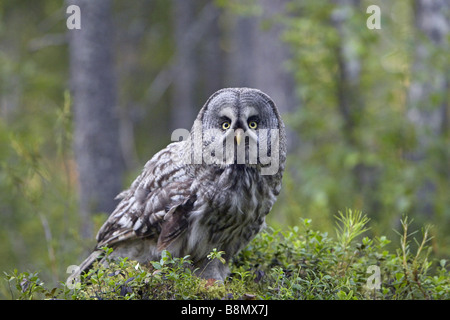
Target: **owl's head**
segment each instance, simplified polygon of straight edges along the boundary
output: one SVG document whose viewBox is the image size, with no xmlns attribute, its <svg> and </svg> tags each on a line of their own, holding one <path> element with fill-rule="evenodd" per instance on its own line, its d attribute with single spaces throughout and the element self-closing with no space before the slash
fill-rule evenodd
<svg viewBox="0 0 450 320">
<path fill-rule="evenodd" d="M 209 164 L 228 165 L 239 164 L 253 166 L 260 166 L 267 169 L 272 168 L 271 170 L 266 170 L 267 174 L 277 173 L 279 164 L 284 163 L 286 151 L 286 141 L 284 124 L 274 103 L 268 95 L 257 89 L 245 88 L 226 88 L 215 92 L 207 101 L 199 113 L 193 127 L 191 133 L 198 142 L 201 137 L 201 143 L 197 143 L 197 153 L 201 150 L 203 162 Z"/>
</svg>

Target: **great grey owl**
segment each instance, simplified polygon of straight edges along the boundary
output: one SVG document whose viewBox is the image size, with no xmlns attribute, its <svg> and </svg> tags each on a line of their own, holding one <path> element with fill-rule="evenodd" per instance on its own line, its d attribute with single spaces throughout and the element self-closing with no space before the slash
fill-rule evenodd
<svg viewBox="0 0 450 320">
<path fill-rule="evenodd" d="M 181 141 L 173 142 L 152 157 L 146 164 L 142 172 L 129 189 L 118 195 L 121 201 L 98 232 L 96 248 L 81 265 L 77 273 L 72 274 L 72 279 L 91 266 L 97 260 L 101 259 L 101 247 L 107 246 L 113 248 L 113 256 L 128 257 L 141 263 L 159 259 L 162 250 L 167 250 L 174 256 L 182 257 L 189 255 L 200 276 L 207 279 L 211 278 L 223 281 L 229 273 L 228 267 L 217 260 L 208 261 L 207 255 L 215 249 L 225 252 L 224 257 L 227 262 L 246 245 L 265 226 L 265 217 L 271 209 L 280 191 L 286 156 L 286 140 L 284 124 L 272 99 L 260 90 L 247 88 L 227 88 L 218 91 L 209 98 L 200 111 L 190 132 Z"/>
</svg>

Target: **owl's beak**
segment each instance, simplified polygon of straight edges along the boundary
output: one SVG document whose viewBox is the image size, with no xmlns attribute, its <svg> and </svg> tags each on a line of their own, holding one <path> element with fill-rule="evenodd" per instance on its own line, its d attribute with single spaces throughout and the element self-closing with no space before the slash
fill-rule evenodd
<svg viewBox="0 0 450 320">
<path fill-rule="evenodd" d="M 243 129 L 239 128 L 235 130 L 235 136 L 237 144 L 238 145 L 240 145 L 243 135 L 244 137 L 244 133 Z"/>
</svg>

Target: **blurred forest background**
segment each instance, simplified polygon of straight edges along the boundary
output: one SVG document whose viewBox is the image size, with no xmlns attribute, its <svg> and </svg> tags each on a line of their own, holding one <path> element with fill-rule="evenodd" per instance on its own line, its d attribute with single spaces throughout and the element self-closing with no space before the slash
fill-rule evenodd
<svg viewBox="0 0 450 320">
<path fill-rule="evenodd" d="M 281 196 L 268 218 L 268 226 L 285 228 L 298 224 L 300 218 L 312 219 L 314 228 L 332 233 L 334 225 L 333 216 L 347 208 L 360 209 L 371 218 L 369 233 L 397 240 L 402 215 L 407 214 L 419 229 L 425 224 L 433 224 L 433 257 L 450 258 L 450 211 L 449 2 L 445 0 L 284 0 L 139 0 L 131 1 L 115 0 L 1 0 L 0 6 L 0 270 L 39 271 L 47 282 L 65 281 L 67 266 L 77 263 L 93 245 L 96 231 L 115 206 L 114 197 L 131 183 L 151 156 L 170 142 L 173 128 L 190 128 L 198 111 L 209 96 L 219 88 L 243 86 L 259 88 L 271 96 L 277 104 L 288 127 L 289 141 L 288 165 Z M 81 7 L 81 30 L 69 30 L 66 24 L 71 14 L 65 11 L 72 3 Z M 365 12 L 370 5 L 380 6 L 380 29 L 370 29 L 366 25 L 372 14 Z"/>
</svg>

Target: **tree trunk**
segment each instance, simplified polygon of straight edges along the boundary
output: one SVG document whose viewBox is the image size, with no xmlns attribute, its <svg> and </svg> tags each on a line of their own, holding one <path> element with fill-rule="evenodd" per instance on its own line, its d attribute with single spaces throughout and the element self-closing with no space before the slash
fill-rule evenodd
<svg viewBox="0 0 450 320">
<path fill-rule="evenodd" d="M 285 7 L 288 1 L 260 0 L 262 14 L 257 16 L 246 16 L 236 18 L 231 33 L 231 52 L 229 56 L 229 71 L 227 75 L 227 82 L 232 86 L 244 86 L 256 88 L 265 92 L 274 100 L 282 115 L 291 112 L 300 107 L 300 103 L 295 91 L 295 79 L 285 66 L 291 55 L 288 44 L 282 41 L 283 27 L 281 22 L 277 20 L 278 16 L 285 14 Z M 295 133 L 287 127 L 288 151 L 294 150 L 298 142 Z"/>
<path fill-rule="evenodd" d="M 357 124 L 359 114 L 362 112 L 363 104 L 360 98 L 360 78 L 361 62 L 351 44 L 352 37 L 355 37 L 354 33 L 349 24 L 350 16 L 359 8 L 359 0 L 335 0 L 337 5 L 332 14 L 332 22 L 337 31 L 340 39 L 340 43 L 336 49 L 336 53 L 338 68 L 338 76 L 336 80 L 337 96 L 337 104 L 343 119 L 345 136 L 351 145 L 355 144 L 354 129 Z"/>
<path fill-rule="evenodd" d="M 409 91 L 409 101 L 407 117 L 415 126 L 417 138 L 417 147 L 410 156 L 414 161 L 421 162 L 423 167 L 425 160 L 428 165 L 433 163 L 429 156 L 437 151 L 431 150 L 436 147 L 442 148 L 440 142 L 448 130 L 448 97 L 449 77 L 448 58 L 444 61 L 438 57 L 442 54 L 449 54 L 445 51 L 448 46 L 448 33 L 450 28 L 448 20 L 449 2 L 445 0 L 415 0 L 415 15 L 416 35 L 414 60 L 412 68 L 412 79 Z M 427 216 L 434 215 L 433 199 L 436 187 L 435 183 L 428 177 L 423 177 L 423 182 L 417 193 L 417 208 Z M 449 176 L 448 164 L 446 162 L 444 172 Z M 448 145 L 447 150 L 443 149 L 443 154 L 448 153 Z"/>
<path fill-rule="evenodd" d="M 81 8 L 81 30 L 69 30 L 71 86 L 73 96 L 74 118 L 74 148 L 78 171 L 79 195 L 79 210 L 82 222 L 81 236 L 88 239 L 94 235 L 90 216 L 94 213 L 103 212 L 111 213 L 116 204 L 114 198 L 121 191 L 122 183 L 123 165 L 119 147 L 118 122 L 118 115 L 116 101 L 116 81 L 114 73 L 113 45 L 113 28 L 111 18 L 111 0 L 66 0 L 67 5 L 75 4 Z"/>
<path fill-rule="evenodd" d="M 336 88 L 336 104 L 343 122 L 342 130 L 342 134 L 345 144 L 352 150 L 361 153 L 366 152 L 364 143 L 360 139 L 361 126 L 362 117 L 365 107 L 365 103 L 361 95 L 361 59 L 355 47 L 352 43 L 362 41 L 362 39 L 354 39 L 360 37 L 359 33 L 351 23 L 351 19 L 361 7 L 360 0 L 335 0 L 336 6 L 331 15 L 331 22 L 336 30 L 339 37 L 339 41 L 335 48 L 337 69 L 335 82 Z M 374 212 L 378 204 L 372 195 L 377 183 L 377 168 L 361 162 L 355 165 L 352 170 L 354 189 L 358 191 L 364 199 L 364 210 Z"/>
<path fill-rule="evenodd" d="M 420 134 L 419 141 L 422 150 L 430 143 L 429 139 L 433 139 L 438 135 L 442 134 L 445 129 L 448 125 L 448 119 L 445 115 L 448 102 L 446 94 L 449 80 L 448 60 L 444 67 L 435 65 L 435 55 L 432 50 L 439 50 L 444 54 L 448 41 L 447 39 L 449 30 L 448 14 L 450 7 L 449 2 L 445 0 L 415 0 L 415 21 L 417 32 L 414 63 L 412 67 L 412 81 L 409 93 L 409 103 L 408 117 L 416 126 Z"/>
<path fill-rule="evenodd" d="M 171 116 L 171 121 L 172 129 L 184 128 L 189 130 L 195 118 L 196 113 L 195 96 L 198 72 L 197 59 L 195 41 L 195 34 L 187 33 L 195 22 L 195 6 L 198 1 L 173 0 L 174 33 L 176 58 L 174 70 L 173 93 L 173 98 Z"/>
<path fill-rule="evenodd" d="M 223 87 L 224 79 L 224 52 L 221 47 L 222 31 L 219 25 L 219 18 L 221 11 L 218 7 L 212 6 L 210 10 L 212 15 L 217 18 L 211 20 L 207 26 L 206 34 L 202 38 L 202 47 L 203 51 L 202 54 L 203 58 L 200 67 L 202 71 L 202 89 L 201 96 L 198 97 L 198 100 L 203 102 L 213 93 Z M 200 105 L 196 107 L 202 107 Z"/>
</svg>

